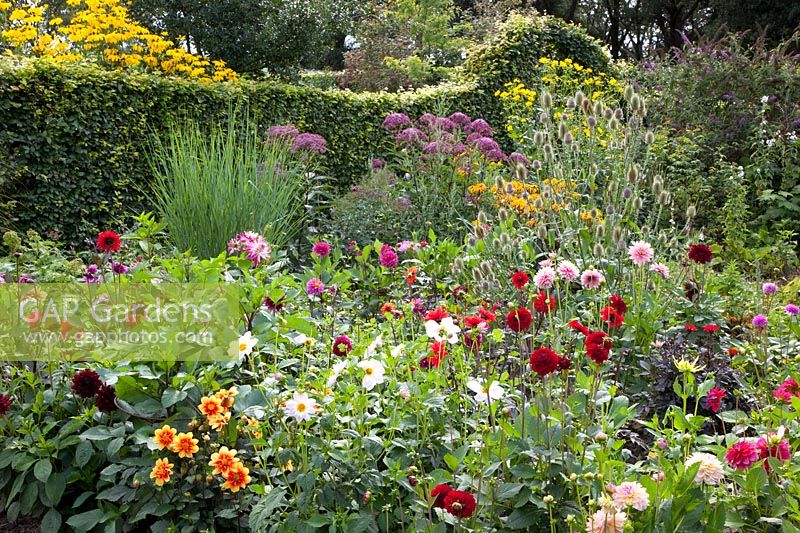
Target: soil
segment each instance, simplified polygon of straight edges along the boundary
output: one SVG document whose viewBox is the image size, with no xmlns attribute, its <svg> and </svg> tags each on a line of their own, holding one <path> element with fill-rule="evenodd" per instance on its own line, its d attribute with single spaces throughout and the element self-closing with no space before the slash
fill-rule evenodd
<svg viewBox="0 0 800 533">
<path fill-rule="evenodd" d="M 7 521 L 5 513 L 0 512 L 0 532 L 5 533 L 57 533 L 55 532 L 47 532 L 41 531 L 38 519 L 29 516 L 23 517 L 19 517 L 14 523 L 10 523 Z"/>
</svg>

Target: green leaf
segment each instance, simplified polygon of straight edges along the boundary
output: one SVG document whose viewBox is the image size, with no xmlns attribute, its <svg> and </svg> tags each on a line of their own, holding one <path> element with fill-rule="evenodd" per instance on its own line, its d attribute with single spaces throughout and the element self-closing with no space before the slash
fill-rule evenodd
<svg viewBox="0 0 800 533">
<path fill-rule="evenodd" d="M 506 526 L 511 529 L 524 529 L 529 528 L 538 521 L 538 513 L 529 508 L 519 508 L 521 509 L 516 509 L 510 514 L 506 523 Z"/>
<path fill-rule="evenodd" d="M 54 532 L 59 531 L 62 523 L 62 518 L 60 514 L 57 510 L 51 508 L 43 517 L 41 523 L 41 531 L 46 532 Z"/>
<path fill-rule="evenodd" d="M 187 397 L 187 392 L 183 391 L 179 391 L 172 388 L 168 388 L 163 392 L 161 400 L 162 405 L 164 408 L 168 408 L 183 400 Z"/>
<path fill-rule="evenodd" d="M 67 524 L 73 527 L 79 531 L 85 532 L 95 527 L 102 519 L 104 515 L 103 511 L 99 509 L 95 509 L 90 511 L 75 515 L 67 520 Z"/>
<path fill-rule="evenodd" d="M 459 461 L 456 457 L 451 454 L 447 454 L 444 456 L 444 460 L 450 470 L 454 472 L 456 471 L 459 465 Z"/>
<path fill-rule="evenodd" d="M 330 523 L 330 518 L 320 514 L 315 514 L 309 519 L 305 523 L 310 526 L 318 528 Z"/>
<path fill-rule="evenodd" d="M 52 465 L 49 459 L 42 459 L 35 464 L 34 469 L 34 475 L 40 482 L 46 483 L 52 471 Z"/>
<path fill-rule="evenodd" d="M 57 506 L 60 501 L 66 486 L 66 478 L 64 473 L 55 473 L 49 477 L 45 485 L 45 493 L 49 499 L 53 506 Z"/>
<path fill-rule="evenodd" d="M 93 447 L 90 441 L 82 441 L 76 446 L 75 457 L 76 465 L 80 468 L 82 468 L 88 463 L 91 458 L 93 454 Z"/>
<path fill-rule="evenodd" d="M 250 528 L 254 531 L 263 531 L 262 525 L 268 523 L 272 517 L 273 512 L 280 506 L 284 504 L 284 497 L 286 494 L 286 489 L 280 488 L 273 488 L 266 496 L 259 500 L 257 504 L 253 506 L 249 519 Z"/>
</svg>

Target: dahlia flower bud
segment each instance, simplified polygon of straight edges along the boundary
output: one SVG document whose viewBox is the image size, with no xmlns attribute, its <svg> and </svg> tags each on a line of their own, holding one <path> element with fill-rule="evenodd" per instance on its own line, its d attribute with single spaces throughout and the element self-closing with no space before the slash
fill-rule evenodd
<svg viewBox="0 0 800 533">
<path fill-rule="evenodd" d="M 668 443 L 666 439 L 662 437 L 660 437 L 656 442 L 657 447 L 661 449 L 662 450 L 666 449 L 668 447 Z"/>
<path fill-rule="evenodd" d="M 573 482 L 577 480 L 578 477 L 576 473 L 571 473 L 569 477 L 569 480 Z"/>
<path fill-rule="evenodd" d="M 367 491 L 363 493 L 362 498 L 363 503 L 367 504 L 368 503 L 370 502 L 372 496 L 371 491 L 367 490 Z"/>
<path fill-rule="evenodd" d="M 418 479 L 414 476 L 412 475 L 407 476 L 407 478 L 408 483 L 413 487 L 416 487 L 418 483 Z"/>
<path fill-rule="evenodd" d="M 548 505 L 554 502 L 554 497 L 551 495 L 547 495 L 543 497 L 543 502 Z"/>
</svg>

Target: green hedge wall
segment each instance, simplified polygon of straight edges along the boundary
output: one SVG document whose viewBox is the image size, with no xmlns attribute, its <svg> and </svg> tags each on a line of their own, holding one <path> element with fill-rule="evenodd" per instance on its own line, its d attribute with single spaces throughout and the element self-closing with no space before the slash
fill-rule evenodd
<svg viewBox="0 0 800 533">
<path fill-rule="evenodd" d="M 534 73 L 539 56 L 570 57 L 573 45 L 581 62 L 592 64 L 582 57 L 606 57 L 601 47 L 578 29 L 555 19 L 514 17 L 500 36 L 476 50 L 466 63 L 461 81 L 405 93 L 356 93 L 266 82 L 211 84 L 172 79 L 157 75 L 114 72 L 87 65 L 57 65 L 41 60 L 0 60 L 0 201 L 14 200 L 16 206 L 7 218 L 16 229 L 58 230 L 66 242 L 76 244 L 127 214 L 149 208 L 147 195 L 152 173 L 148 161 L 149 138 L 166 130 L 170 122 L 191 119 L 210 121 L 222 118 L 235 103 L 242 103 L 266 125 L 292 122 L 304 131 L 319 133 L 327 139 L 330 150 L 323 161 L 330 175 L 343 187 L 353 183 L 365 172 L 370 158 L 383 152 L 391 139 L 379 126 L 387 113 L 401 110 L 414 117 L 426 112 L 447 113 L 459 110 L 497 125 L 504 123 L 502 110 L 493 94 L 506 75 L 523 76 L 522 67 Z"/>
</svg>

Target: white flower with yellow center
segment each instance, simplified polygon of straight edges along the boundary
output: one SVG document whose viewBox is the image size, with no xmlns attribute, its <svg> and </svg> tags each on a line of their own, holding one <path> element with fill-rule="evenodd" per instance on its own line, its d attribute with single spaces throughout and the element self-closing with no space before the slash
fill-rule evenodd
<svg viewBox="0 0 800 533">
<path fill-rule="evenodd" d="M 364 376 L 362 380 L 362 385 L 367 391 L 371 391 L 376 385 L 384 383 L 385 377 L 384 379 L 385 370 L 381 362 L 374 359 L 369 359 L 358 363 L 359 368 L 363 369 L 364 372 Z"/>
<path fill-rule="evenodd" d="M 292 399 L 286 401 L 283 409 L 286 416 L 295 418 L 298 422 L 311 420 L 312 416 L 318 413 L 320 407 L 313 398 L 311 398 L 305 393 L 294 392 Z"/>
<path fill-rule="evenodd" d="M 458 343 L 459 338 L 458 336 L 461 330 L 454 322 L 452 317 L 445 317 L 440 321 L 428 320 L 425 324 L 426 332 L 429 337 L 436 341 L 442 341 L 447 340 L 450 344 L 454 344 Z"/>
<path fill-rule="evenodd" d="M 258 342 L 258 338 L 253 336 L 251 332 L 247 331 L 244 335 L 240 336 L 239 340 L 233 342 L 230 347 L 230 351 L 231 355 L 237 355 L 241 359 L 251 354 Z"/>
<path fill-rule="evenodd" d="M 467 387 L 475 394 L 474 398 L 479 403 L 486 403 L 487 399 L 491 399 L 493 401 L 501 399 L 505 392 L 502 386 L 498 382 L 493 381 L 487 386 L 483 380 L 474 379 L 467 382 Z"/>
<path fill-rule="evenodd" d="M 326 388 L 333 388 L 342 372 L 346 368 L 348 364 L 348 360 L 344 360 L 334 364 L 331 370 L 331 374 L 328 379 L 326 383 Z"/>
</svg>

